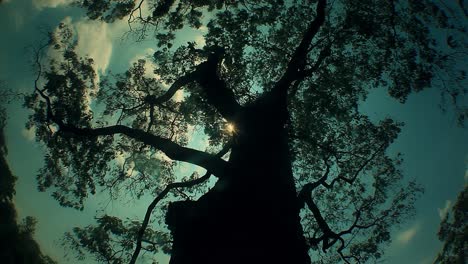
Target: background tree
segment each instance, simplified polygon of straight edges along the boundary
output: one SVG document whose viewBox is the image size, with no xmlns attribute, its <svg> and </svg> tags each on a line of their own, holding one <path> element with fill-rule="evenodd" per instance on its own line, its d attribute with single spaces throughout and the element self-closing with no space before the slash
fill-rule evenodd
<svg viewBox="0 0 468 264">
<path fill-rule="evenodd" d="M 444 244 L 441 251 L 436 258 L 435 263 L 445 264 L 452 263 L 465 263 L 467 258 L 468 246 L 468 225 L 467 227 L 468 219 L 468 190 L 467 185 L 459 194 L 456 202 L 452 209 L 452 214 L 448 213 L 442 221 L 440 227 L 438 234 L 439 238 Z"/>
<path fill-rule="evenodd" d="M 56 263 L 53 259 L 42 253 L 38 244 L 34 239 L 35 226 L 37 222 L 33 217 L 29 216 L 25 217 L 20 224 L 17 221 L 17 212 L 13 200 L 15 193 L 15 184 L 17 177 L 13 175 L 8 165 L 6 158 L 8 152 L 5 139 L 4 130 L 7 122 L 7 118 L 4 104 L 15 98 L 14 94 L 3 87 L 0 87 L 0 98 L 2 102 L 0 105 L 0 216 L 0 237 L 2 238 L 0 242 L 0 262 L 8 264 L 24 264 L 28 263 L 35 264 L 52 264 Z M 0 86 L 3 86 L 3 81 Z"/>
<path fill-rule="evenodd" d="M 40 190 L 52 189 L 52 195 L 63 205 L 81 209 L 85 198 L 99 189 L 107 189 L 113 197 L 130 193 L 136 200 L 145 195 L 155 196 L 142 222 L 126 221 L 107 215 L 97 217 L 97 226 L 75 229 L 64 238 L 82 255 L 86 250 L 102 261 L 135 263 L 141 251 L 169 250 L 169 230 L 172 238 L 171 263 L 310 263 L 310 253 L 313 263 L 364 262 L 381 258 L 385 247 L 391 240 L 389 231 L 413 214 L 414 201 L 422 190 L 416 183 L 402 179 L 399 155 L 391 157 L 385 151 L 399 133 L 401 125 L 389 118 L 373 123 L 358 108 L 372 87 L 385 87 L 391 96 L 403 102 L 409 94 L 431 86 L 439 86 L 443 97 L 450 97 L 462 125 L 466 114 L 463 102 L 465 78 L 466 36 L 463 21 L 466 11 L 461 1 L 458 6 L 430 1 L 317 1 L 148 1 L 149 11 L 142 10 L 144 1 L 85 1 L 77 3 L 87 9 L 88 17 L 109 22 L 126 17 L 138 37 L 144 37 L 154 25 L 158 48 L 154 54 L 155 77 L 146 75 L 147 60 L 139 60 L 123 74 L 110 75 L 98 84 L 92 58 L 79 58 L 72 28 L 63 23 L 52 33 L 50 42 L 38 50 L 36 57 L 38 72 L 34 93 L 26 99 L 25 105 L 34 110 L 27 127 L 36 127 L 36 138 L 47 147 L 44 165 L 38 175 Z M 177 32 L 187 26 L 198 28 L 203 25 L 208 28 L 203 48 L 191 42 L 175 47 L 173 43 Z M 157 231 L 149 227 L 155 206 L 172 191 L 165 220 L 168 228 Z M 174 174 L 174 166 L 180 163 L 191 163 L 208 171 L 201 178 L 197 173 L 184 177 Z M 186 147 L 194 130 L 204 133 L 210 140 L 206 151 Z M 42 60 L 44 50 L 54 54 L 53 59 Z M 217 180 L 214 186 L 202 185 L 212 176 Z M 183 90 L 183 99 L 173 96 Z"/>
</svg>

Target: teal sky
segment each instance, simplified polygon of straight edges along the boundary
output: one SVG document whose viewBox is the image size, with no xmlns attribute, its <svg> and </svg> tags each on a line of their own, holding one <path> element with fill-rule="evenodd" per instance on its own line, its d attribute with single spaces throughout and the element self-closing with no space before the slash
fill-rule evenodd
<svg viewBox="0 0 468 264">
<path fill-rule="evenodd" d="M 441 246 L 436 236 L 441 217 L 454 201 L 458 193 L 468 181 L 468 129 L 458 128 L 455 116 L 450 111 L 443 115 L 439 108 L 440 98 L 437 90 L 431 89 L 410 96 L 407 103 L 403 105 L 388 97 L 384 90 L 374 90 L 360 109 L 377 121 L 388 116 L 392 117 L 406 124 L 398 138 L 389 150 L 393 153 L 400 152 L 404 155 L 403 171 L 407 179 L 415 178 L 425 187 L 425 193 L 417 203 L 417 216 L 393 232 L 393 240 L 384 258 L 384 263 L 415 264 L 431 263 Z M 128 29 L 126 22 L 109 25 L 85 20 L 80 11 L 63 5 L 70 0 L 7 0 L 0 4 L 0 20 L 2 41 L 0 41 L 0 80 L 4 81 L 7 87 L 23 93 L 29 93 L 33 91 L 34 72 L 31 64 L 32 53 L 28 47 L 36 45 L 45 37 L 44 32 L 52 29 L 62 20 L 74 25 L 77 31 L 79 40 L 78 48 L 82 54 L 94 57 L 99 72 L 104 73 L 108 71 L 121 72 L 127 68 L 132 61 L 152 54 L 151 48 L 155 43 L 150 40 L 139 43 L 122 40 L 122 36 Z M 43 151 L 41 146 L 34 141 L 33 131 L 25 130 L 27 111 L 21 107 L 21 102 L 8 105 L 8 124 L 6 134 L 9 151 L 8 160 L 14 174 L 18 176 L 16 202 L 20 217 L 31 215 L 38 219 L 38 224 L 36 237 L 44 252 L 52 256 L 61 263 L 76 263 L 74 259 L 66 260 L 59 240 L 63 233 L 75 226 L 83 226 L 93 222 L 95 213 L 105 207 L 108 214 L 141 219 L 149 202 L 143 201 L 138 203 L 114 201 L 111 204 L 104 193 L 88 199 L 83 212 L 61 207 L 51 198 L 49 193 L 41 193 L 37 191 L 35 176 L 42 163 Z M 201 32 L 187 32 L 183 38 L 192 39 L 202 43 Z M 193 141 L 194 146 L 200 147 L 204 146 L 204 139 L 198 135 Z M 182 173 L 190 173 L 190 168 L 180 168 Z M 163 256 L 160 263 L 168 263 L 168 258 Z"/>
</svg>

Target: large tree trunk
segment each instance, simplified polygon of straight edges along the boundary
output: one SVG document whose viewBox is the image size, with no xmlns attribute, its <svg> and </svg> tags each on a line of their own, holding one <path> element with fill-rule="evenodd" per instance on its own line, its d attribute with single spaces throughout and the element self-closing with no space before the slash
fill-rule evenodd
<svg viewBox="0 0 468 264">
<path fill-rule="evenodd" d="M 261 100 L 243 110 L 236 122 L 237 135 L 231 152 L 230 161 L 233 166 L 227 177 L 220 179 L 212 189 L 197 201 L 176 202 L 170 205 L 166 220 L 173 235 L 173 249 L 170 264 L 205 263 L 281 263 L 302 264 L 310 262 L 300 223 L 298 203 L 291 168 L 284 114 L 266 106 L 265 100 Z"/>
</svg>

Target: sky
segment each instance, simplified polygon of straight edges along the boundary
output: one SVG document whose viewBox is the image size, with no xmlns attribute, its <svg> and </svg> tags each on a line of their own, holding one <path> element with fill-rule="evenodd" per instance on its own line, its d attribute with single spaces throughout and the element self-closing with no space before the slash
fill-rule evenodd
<svg viewBox="0 0 468 264">
<path fill-rule="evenodd" d="M 372 91 L 367 100 L 359 108 L 377 122 L 388 115 L 406 124 L 397 140 L 390 148 L 390 153 L 403 152 L 404 158 L 403 171 L 407 179 L 415 178 L 425 188 L 425 192 L 416 204 L 417 211 L 415 217 L 393 232 L 393 241 L 387 250 L 383 263 L 422 264 L 431 263 L 441 246 L 436 235 L 441 219 L 453 204 L 458 193 L 468 181 L 468 129 L 462 129 L 457 124 L 455 116 L 450 111 L 444 114 L 439 110 L 440 96 L 434 88 L 410 96 L 406 104 L 401 104 L 387 96 L 385 91 L 377 89 Z M 128 29 L 126 22 L 111 24 L 86 21 L 81 11 L 66 5 L 69 0 L 4 0 L 0 6 L 0 20 L 2 41 L 0 41 L 0 80 L 4 81 L 6 87 L 25 94 L 33 92 L 34 72 L 31 61 L 32 56 L 31 48 L 45 38 L 44 32 L 52 29 L 61 22 L 73 24 L 78 34 L 78 49 L 81 55 L 88 55 L 94 58 L 98 72 L 105 75 L 109 72 L 122 72 L 137 59 L 152 55 L 154 41 L 149 40 L 138 43 L 121 38 Z M 7 107 L 9 119 L 6 132 L 7 144 L 9 151 L 7 158 L 14 173 L 18 178 L 15 201 L 20 217 L 31 215 L 38 219 L 36 238 L 44 253 L 49 255 L 61 263 L 77 263 L 74 259 L 66 258 L 60 240 L 64 232 L 69 231 L 75 226 L 84 226 L 94 221 L 94 215 L 105 207 L 107 214 L 142 218 L 147 205 L 145 201 L 135 204 L 108 203 L 107 195 L 101 194 L 86 201 L 85 208 L 82 212 L 62 207 L 47 193 L 38 192 L 35 177 L 42 164 L 43 148 L 34 141 L 34 131 L 24 129 L 28 112 L 21 107 L 21 103 L 12 103 Z M 202 45 L 201 32 L 188 32 L 186 37 L 195 39 Z M 158 259 L 163 263 L 168 263 L 168 256 L 163 256 Z M 203 145 L 203 139 L 198 139 L 193 144 Z"/>
</svg>

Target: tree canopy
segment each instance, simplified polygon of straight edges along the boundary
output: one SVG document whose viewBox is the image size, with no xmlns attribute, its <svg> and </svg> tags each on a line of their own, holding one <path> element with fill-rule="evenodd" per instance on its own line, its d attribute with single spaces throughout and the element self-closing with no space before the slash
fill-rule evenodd
<svg viewBox="0 0 468 264">
<path fill-rule="evenodd" d="M 463 104 L 466 80 L 466 10 L 461 0 L 455 5 L 441 1 L 327 0 L 307 1 L 110 1 L 76 1 L 85 10 L 89 18 L 111 23 L 119 19 L 127 19 L 131 30 L 140 40 L 154 32 L 157 47 L 152 60 L 138 60 L 124 73 L 99 76 L 93 67 L 93 58 L 78 56 L 76 38 L 72 26 L 62 23 L 50 35 L 50 41 L 37 50 L 36 57 L 38 71 L 34 93 L 26 99 L 25 105 L 34 111 L 26 127 L 36 127 L 36 138 L 47 147 L 44 166 L 37 175 L 40 190 L 50 189 L 61 205 L 82 209 L 84 200 L 99 189 L 107 189 L 113 197 L 130 194 L 136 200 L 145 195 L 156 197 L 142 221 L 121 219 L 106 215 L 98 217 L 97 225 L 75 229 L 65 237 L 82 255 L 86 250 L 98 260 L 116 263 L 135 262 L 141 250 L 170 252 L 168 229 L 156 231 L 150 225 L 150 218 L 157 204 L 172 190 L 172 200 L 190 200 L 210 191 L 208 186 L 199 185 L 213 175 L 219 182 L 237 182 L 231 172 L 238 170 L 236 166 L 248 147 L 242 142 L 257 142 L 260 149 L 250 144 L 250 151 L 259 157 L 252 162 L 262 163 L 262 157 L 270 157 L 268 146 L 286 146 L 284 159 L 292 175 L 303 238 L 314 263 L 363 262 L 381 258 L 385 246 L 391 241 L 390 232 L 414 213 L 414 201 L 422 190 L 415 182 L 404 180 L 399 167 L 402 157 L 389 155 L 386 150 L 397 137 L 402 125 L 389 117 L 375 124 L 358 108 L 372 88 L 383 87 L 390 95 L 403 103 L 411 93 L 435 86 L 455 109 L 460 123 L 464 124 L 467 111 Z M 175 38 L 188 27 L 206 28 L 204 46 L 193 41 L 180 45 L 174 45 Z M 247 190 L 250 184 L 274 189 L 279 187 L 259 169 L 259 180 L 238 177 Z M 190 163 L 206 169 L 206 175 L 173 175 L 178 163 Z M 202 151 L 187 146 L 195 130 L 208 136 L 208 146 Z M 148 66 L 154 67 L 154 73 L 148 74 Z"/>
</svg>

